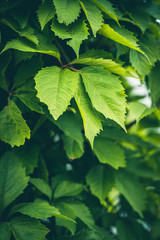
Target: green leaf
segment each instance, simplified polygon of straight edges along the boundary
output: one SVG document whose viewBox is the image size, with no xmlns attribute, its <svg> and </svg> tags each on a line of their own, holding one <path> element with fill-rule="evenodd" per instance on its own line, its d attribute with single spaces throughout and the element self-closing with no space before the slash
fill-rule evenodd
<svg viewBox="0 0 160 240">
<path fill-rule="evenodd" d="M 71 137 L 64 135 L 62 135 L 62 139 L 64 144 L 64 149 L 68 157 L 72 159 L 80 158 L 83 154 L 84 153 L 84 149 L 83 142 L 80 143 L 75 140 Z"/>
<path fill-rule="evenodd" d="M 119 240 L 129 240 L 127 239 L 133 240 L 137 239 L 138 236 L 136 236 L 133 226 L 128 220 L 124 221 L 126 220 L 120 220 L 116 222 L 116 225 L 118 234 Z"/>
<path fill-rule="evenodd" d="M 71 207 L 67 204 L 63 202 L 59 202 L 61 203 L 57 203 L 56 206 L 59 210 L 61 213 L 62 214 L 66 216 L 70 219 L 75 220 L 76 216 L 74 212 Z M 76 229 L 76 223 L 66 219 L 56 217 L 56 224 L 57 226 L 61 226 L 66 228 L 73 234 L 75 233 Z"/>
<path fill-rule="evenodd" d="M 77 217 L 83 222 L 91 229 L 95 229 L 95 224 L 92 216 L 87 206 L 84 204 L 83 203 L 74 201 L 75 202 L 70 202 L 68 203 L 67 201 L 67 203 L 71 208 L 74 212 Z"/>
<path fill-rule="evenodd" d="M 0 139 L 5 142 L 10 144 L 12 147 L 15 146 L 19 146 L 24 144 L 26 138 L 30 139 L 30 130 L 26 122 L 23 118 L 21 114 L 21 112 L 17 106 L 14 102 L 15 101 L 10 100 L 8 106 L 4 107 L 2 111 L 0 113 Z"/>
<path fill-rule="evenodd" d="M 38 93 L 37 95 L 41 101 L 42 102 L 43 102 L 47 105 L 50 112 L 55 119 L 55 120 L 59 118 L 60 115 L 65 111 L 67 107 L 70 103 L 71 98 L 73 97 L 76 91 L 77 87 L 78 77 L 77 73 L 73 72 L 68 69 L 64 69 L 62 70 L 58 67 L 54 66 L 52 67 L 47 67 L 41 70 L 35 77 L 36 87 L 35 87 Z"/>
<path fill-rule="evenodd" d="M 136 101 L 134 102 L 130 102 L 128 106 L 129 110 L 131 115 L 136 119 L 137 123 L 138 124 L 140 120 L 141 120 L 145 117 L 151 114 L 155 109 L 155 107 L 148 108 L 147 106 L 140 102 Z"/>
<path fill-rule="evenodd" d="M 0 240 L 10 240 L 10 234 L 11 236 L 9 225 L 7 222 L 2 222 L 0 225 Z"/>
<path fill-rule="evenodd" d="M 149 75 L 149 87 L 151 92 L 151 96 L 153 104 L 159 104 L 160 102 L 160 95 L 159 80 L 160 72 L 159 63 L 159 61 L 156 65 L 151 71 Z"/>
<path fill-rule="evenodd" d="M 118 77 L 113 75 L 109 72 L 101 67 L 86 67 L 82 69 L 81 68 L 81 73 L 86 90 L 87 91 L 90 98 L 93 106 L 96 110 L 100 112 L 107 118 L 109 118 L 113 120 L 119 124 L 123 129 L 125 129 L 124 120 L 125 122 L 126 103 L 124 89 Z M 98 81 L 96 80 L 99 79 Z"/>
<path fill-rule="evenodd" d="M 34 87 L 35 87 L 35 83 L 33 79 L 30 80 L 24 83 L 21 87 L 17 88 L 17 90 L 15 92 L 15 96 L 19 98 L 25 105 L 33 111 L 43 114 L 43 111 L 39 98 L 36 97 L 37 93 L 37 92 Z"/>
<path fill-rule="evenodd" d="M 45 26 L 50 20 L 54 18 L 56 11 L 55 13 L 55 9 L 53 5 L 52 0 L 45 0 L 39 7 L 37 11 L 37 14 L 39 22 L 40 22 L 41 28 L 43 30 Z"/>
<path fill-rule="evenodd" d="M 115 12 L 115 10 L 111 3 L 109 1 L 103 0 L 90 0 L 98 7 L 111 18 L 114 19 L 118 24 L 118 18 Z"/>
<path fill-rule="evenodd" d="M 82 128 L 81 123 L 74 113 L 67 111 L 69 112 L 65 112 L 62 116 L 60 116 L 58 120 L 55 121 L 54 119 L 49 117 L 50 120 L 55 124 L 63 131 L 65 135 L 62 136 L 62 139 L 64 143 L 64 150 L 65 150 L 67 155 L 72 159 L 81 157 L 83 155 L 84 151 L 84 146 L 83 141 L 84 143 L 84 138 L 82 134 Z"/>
<path fill-rule="evenodd" d="M 99 137 L 97 137 L 94 142 L 94 145 L 93 150 L 95 153 L 98 159 L 101 163 L 106 164 L 106 163 L 110 165 L 116 169 L 117 169 L 120 167 L 125 167 L 126 165 L 124 153 L 123 149 L 117 145 L 117 144 L 112 141 L 105 138 Z"/>
<path fill-rule="evenodd" d="M 2 55 L 0 55 L 0 64 L 1 62 L 0 67 L 0 87 L 6 91 L 8 91 L 9 85 L 9 83 L 6 76 L 6 71 L 9 64 L 11 60 L 11 55 L 8 51 L 8 53 L 6 53 Z"/>
<path fill-rule="evenodd" d="M 56 10 L 57 15 L 58 17 L 58 21 L 61 23 L 65 23 L 67 25 L 75 21 L 78 17 L 80 13 L 80 5 L 78 0 L 53 0 Z"/>
<path fill-rule="evenodd" d="M 25 170 L 25 168 L 23 168 L 21 163 L 14 153 L 10 152 L 6 152 L 3 156 L 0 161 L 0 174 L 1 178 L 0 185 L 0 204 L 1 208 L 0 209 L 0 213 L 2 213 L 5 208 L 21 194 L 23 193 L 23 191 L 27 185 L 29 179 L 30 178 L 26 177 Z"/>
<path fill-rule="evenodd" d="M 85 91 L 83 83 L 81 79 L 79 81 L 79 87 L 77 92 L 75 98 L 77 104 L 82 117 L 84 126 L 85 134 L 88 139 L 89 140 L 92 147 L 93 147 L 93 142 L 95 137 L 102 129 L 101 119 L 98 114 L 93 107 L 90 100 Z"/>
<path fill-rule="evenodd" d="M 25 215 L 27 215 L 33 218 L 39 219 L 43 219 L 44 220 L 53 216 L 56 216 L 61 215 L 58 209 L 53 206 L 52 206 L 47 202 L 33 202 L 31 203 L 25 203 L 19 204 L 14 206 L 13 210 L 11 210 L 12 212 L 12 214 L 16 212 L 19 212 Z"/>
<path fill-rule="evenodd" d="M 102 25 L 103 21 L 103 18 L 101 12 L 96 6 L 97 5 L 95 5 L 90 2 L 86 0 L 81 0 L 83 1 L 80 1 L 81 6 L 83 10 L 90 25 L 93 32 L 93 34 L 96 38 L 96 34 L 98 30 L 99 30 Z"/>
<path fill-rule="evenodd" d="M 97 58 L 87 57 L 87 53 L 83 58 L 83 53 L 79 58 L 72 61 L 72 64 L 79 64 L 95 66 L 100 66 L 114 73 L 121 75 L 126 75 L 127 69 L 123 68 L 122 65 L 122 64 L 114 62 L 112 59 Z"/>
<path fill-rule="evenodd" d="M 22 166 L 26 168 L 26 173 L 27 175 L 32 174 L 35 168 L 38 167 L 39 154 L 39 150 L 37 145 L 32 142 L 28 142 L 30 143 L 27 143 L 23 146 L 15 148 L 14 149 L 13 151 L 15 152 L 16 156 L 18 156 L 22 164 Z"/>
<path fill-rule="evenodd" d="M 101 30 L 98 31 L 98 33 L 108 38 L 112 39 L 112 40 L 128 47 L 137 51 L 138 51 L 143 54 L 143 53 L 140 49 L 137 43 L 139 41 L 136 38 L 133 34 L 133 33 L 126 29 L 121 27 L 121 28 L 116 26 L 116 28 L 114 25 L 114 28 L 110 27 L 108 24 L 104 24 L 101 29 Z"/>
<path fill-rule="evenodd" d="M 112 169 L 107 168 L 101 165 L 97 165 L 90 169 L 89 173 L 87 174 L 86 179 L 87 183 L 90 187 L 92 194 L 99 198 L 100 202 L 103 204 L 105 204 L 105 199 L 108 195 L 109 191 L 111 190 L 114 185 L 115 181 L 114 180 L 114 175 Z"/>
<path fill-rule="evenodd" d="M 36 57 L 33 58 L 29 60 L 24 61 L 20 63 L 14 76 L 14 81 L 13 88 L 14 88 L 23 84 L 28 80 L 34 77 L 38 71 L 42 68 L 43 64 L 42 60 Z"/>
<path fill-rule="evenodd" d="M 152 67 L 158 59 L 159 58 L 158 53 L 159 50 L 155 40 L 152 36 L 146 33 L 143 36 L 141 39 L 140 44 L 141 48 L 145 54 L 148 58 L 148 59 L 145 56 L 138 52 L 133 50 L 130 51 L 130 60 L 131 64 L 140 75 L 141 75 L 142 79 L 149 73 Z M 149 61 L 147 60 L 149 59 Z"/>
<path fill-rule="evenodd" d="M 60 59 L 60 55 L 58 50 L 54 45 L 49 42 L 47 42 L 47 39 L 43 38 L 43 40 L 38 42 L 40 43 L 36 46 L 28 41 L 28 40 L 21 38 L 17 39 L 14 39 L 8 42 L 4 48 L 1 53 L 10 49 L 13 49 L 18 50 L 23 52 L 27 52 L 40 53 L 50 55 L 55 57 L 59 59 Z"/>
<path fill-rule="evenodd" d="M 144 190 L 141 184 L 138 180 L 134 175 L 123 170 L 119 170 L 116 174 L 116 186 L 119 191 L 127 200 L 135 211 L 138 212 L 141 217 L 143 217 L 143 216 L 142 212 L 145 207 L 145 201 L 146 195 Z"/>
<path fill-rule="evenodd" d="M 47 182 L 46 183 L 43 179 L 37 178 L 30 178 L 30 182 L 40 191 L 47 196 L 48 196 L 48 197 L 51 201 L 52 195 L 52 190 L 50 186 L 49 186 Z"/>
<path fill-rule="evenodd" d="M 148 27 L 150 23 L 150 18 L 148 14 L 141 8 L 136 7 L 136 9 L 131 10 L 131 13 L 130 11 L 129 15 L 133 20 L 133 21 L 137 23 L 137 24 L 141 29 L 144 33 L 145 31 Z"/>
<path fill-rule="evenodd" d="M 55 35 L 64 40 L 65 39 L 70 39 L 72 40 L 68 40 L 67 43 L 75 52 L 78 58 L 79 55 L 79 53 L 80 45 L 81 45 L 83 40 L 87 39 L 89 34 L 88 29 L 85 22 L 86 21 L 80 20 L 73 24 L 68 26 L 61 24 L 54 20 L 52 23 L 51 28 L 51 30 L 55 32 Z"/>
<path fill-rule="evenodd" d="M 84 188 L 82 184 L 77 183 L 68 181 L 64 181 L 60 183 L 59 184 L 55 190 L 54 195 L 55 200 L 57 198 L 58 198 L 66 196 L 75 196 L 81 193 L 83 189 Z"/>
<path fill-rule="evenodd" d="M 15 239 L 16 240 L 30 240 L 28 239 L 37 240 L 46 240 L 45 236 L 46 236 L 49 231 L 49 229 L 47 228 L 37 220 L 29 217 L 23 216 L 22 217 L 18 217 L 14 218 L 10 221 L 10 227 L 12 232 Z"/>
<path fill-rule="evenodd" d="M 0 22 L 6 25 L 12 29 L 14 31 L 19 34 L 20 37 L 23 37 L 27 39 L 36 45 L 38 45 L 38 40 L 34 33 L 34 29 L 30 26 L 28 25 L 24 28 L 20 30 L 19 31 L 19 27 L 11 20 L 7 19 L 1 19 Z"/>
</svg>

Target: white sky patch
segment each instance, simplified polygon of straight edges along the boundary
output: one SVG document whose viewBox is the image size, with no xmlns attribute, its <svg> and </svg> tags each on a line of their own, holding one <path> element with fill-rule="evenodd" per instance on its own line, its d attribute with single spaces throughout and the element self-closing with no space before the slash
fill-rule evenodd
<svg viewBox="0 0 160 240">
<path fill-rule="evenodd" d="M 144 104 L 148 107 L 151 107 L 151 98 L 150 98 L 148 90 L 145 83 L 141 84 L 140 80 L 135 78 L 129 77 L 128 76 L 127 80 L 129 84 L 133 87 L 132 94 L 140 96 L 145 96 L 144 98 L 139 100 L 140 102 Z"/>
</svg>

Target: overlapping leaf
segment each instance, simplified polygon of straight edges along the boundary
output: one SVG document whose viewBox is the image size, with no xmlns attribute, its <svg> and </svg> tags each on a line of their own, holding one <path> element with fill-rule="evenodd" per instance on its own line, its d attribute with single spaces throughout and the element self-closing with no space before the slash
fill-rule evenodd
<svg viewBox="0 0 160 240">
<path fill-rule="evenodd" d="M 124 121 L 125 121 L 126 102 L 125 98 L 124 89 L 119 79 L 106 70 L 105 70 L 101 67 L 87 67 L 82 69 L 81 68 L 81 73 L 86 90 L 87 91 L 93 105 L 96 110 L 100 112 L 107 118 L 109 118 L 113 120 L 118 123 L 121 127 L 125 129 Z"/>
</svg>

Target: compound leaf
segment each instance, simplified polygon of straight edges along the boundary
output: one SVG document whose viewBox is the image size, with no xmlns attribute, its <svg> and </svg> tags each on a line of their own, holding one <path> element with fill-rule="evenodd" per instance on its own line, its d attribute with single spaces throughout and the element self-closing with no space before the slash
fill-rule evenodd
<svg viewBox="0 0 160 240">
<path fill-rule="evenodd" d="M 30 178 L 30 182 L 40 191 L 47 196 L 48 196 L 49 199 L 53 198 L 52 197 L 52 192 L 51 188 L 48 184 L 47 182 L 42 179 L 38 178 Z"/>
</svg>

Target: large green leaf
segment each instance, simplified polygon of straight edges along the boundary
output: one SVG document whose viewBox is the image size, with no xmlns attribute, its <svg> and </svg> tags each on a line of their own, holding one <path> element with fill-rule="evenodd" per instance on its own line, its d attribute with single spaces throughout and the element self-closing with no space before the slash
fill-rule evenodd
<svg viewBox="0 0 160 240">
<path fill-rule="evenodd" d="M 117 16 L 114 8 L 110 2 L 105 0 L 90 0 L 98 7 L 110 17 L 113 19 L 118 23 L 118 18 Z"/>
<path fill-rule="evenodd" d="M 23 118 L 21 114 L 21 112 L 17 106 L 14 101 L 10 100 L 8 106 L 4 107 L 2 111 L 0 113 L 0 139 L 5 142 L 10 144 L 12 147 L 16 145 L 17 146 L 23 145 L 25 141 L 26 138 L 30 139 L 30 130 L 26 122 Z"/>
<path fill-rule="evenodd" d="M 144 190 L 141 184 L 138 180 L 134 175 L 123 170 L 119 170 L 116 174 L 116 186 L 120 193 L 124 195 L 124 196 L 130 204 L 135 211 L 138 212 L 141 217 L 143 217 L 142 211 L 144 210 L 145 206 L 145 201 L 146 195 Z"/>
<path fill-rule="evenodd" d="M 49 184 L 42 179 L 38 178 L 30 178 L 30 182 L 40 191 L 47 196 L 48 196 L 48 197 L 51 201 L 52 196 L 52 192 L 51 187 L 48 185 Z"/>
<path fill-rule="evenodd" d="M 60 55 L 58 50 L 54 45 L 49 42 L 47 42 L 47 38 L 46 40 L 44 36 L 41 41 L 40 40 L 38 46 L 35 45 L 27 40 L 22 38 L 16 39 L 14 39 L 8 42 L 1 53 L 9 49 L 13 49 L 18 50 L 23 52 L 27 52 L 40 53 L 50 55 L 55 57 L 59 59 L 60 59 Z"/>
<path fill-rule="evenodd" d="M 113 28 L 108 25 L 109 24 L 104 24 L 101 29 L 101 30 L 98 31 L 98 33 L 104 36 L 113 40 L 114 41 L 126 46 L 130 48 L 138 51 L 142 53 L 143 53 L 140 49 L 137 43 L 138 41 L 134 35 L 133 34 L 133 33 L 126 29 L 118 27 L 117 26 Z"/>
<path fill-rule="evenodd" d="M 91 27 L 91 28 L 93 32 L 93 34 L 96 38 L 96 33 L 100 28 L 103 22 L 103 18 L 101 12 L 96 6 L 97 5 L 95 5 L 90 2 L 86 0 L 81 0 L 83 1 L 80 1 L 81 6 Z"/>
<path fill-rule="evenodd" d="M 9 224 L 12 232 L 15 239 L 16 240 L 30 240 L 28 239 L 37 240 L 46 240 L 45 236 L 46 236 L 49 231 L 49 229 L 47 228 L 37 220 L 29 217 L 23 216 L 21 217 L 17 217 L 12 219 Z"/>
<path fill-rule="evenodd" d="M 110 140 L 106 139 L 108 138 L 97 137 L 94 142 L 94 145 L 93 150 L 95 153 L 100 162 L 104 164 L 108 164 L 117 169 L 120 167 L 125 167 L 126 163 L 125 162 L 125 158 L 123 149 L 114 142 Z"/>
<path fill-rule="evenodd" d="M 10 225 L 6 222 L 4 222 L 0 224 L 0 240 L 10 240 L 10 236 L 11 234 L 9 226 Z"/>
<path fill-rule="evenodd" d="M 62 70 L 58 67 L 55 66 L 51 67 L 47 67 L 43 69 L 36 75 L 35 79 L 36 87 L 35 87 L 38 93 L 37 95 L 41 101 L 45 103 L 47 105 L 50 112 L 56 120 L 57 119 L 58 119 L 60 115 L 64 112 L 69 104 L 71 99 L 74 95 L 76 91 L 77 87 L 78 77 L 77 73 L 74 72 L 68 69 L 64 69 Z"/>
<path fill-rule="evenodd" d="M 109 72 L 101 67 L 88 67 L 81 69 L 81 73 L 86 90 L 88 93 L 91 100 L 93 106 L 96 110 L 100 112 L 107 118 L 109 118 L 113 120 L 118 123 L 121 127 L 125 129 L 124 120 L 125 122 L 126 103 L 124 89 L 118 77 L 117 77 L 113 75 Z"/>
<path fill-rule="evenodd" d="M 60 183 L 59 184 L 55 190 L 54 194 L 54 198 L 58 198 L 68 196 L 75 196 L 82 192 L 83 188 L 84 188 L 82 184 L 77 183 L 68 181 L 63 181 Z"/>
<path fill-rule="evenodd" d="M 105 167 L 101 165 L 97 165 L 90 169 L 90 170 L 86 177 L 87 183 L 90 187 L 92 194 L 99 198 L 102 204 L 105 203 L 105 199 L 108 195 L 109 191 L 111 190 L 114 185 L 115 181 L 114 180 L 114 175 L 113 171 L 109 168 Z"/>
<path fill-rule="evenodd" d="M 24 203 L 17 205 L 13 208 L 12 213 L 19 212 L 25 215 L 27 215 L 33 218 L 40 219 L 44 219 L 44 220 L 50 217 L 55 216 L 59 216 L 60 214 L 59 210 L 53 206 L 52 206 L 47 202 L 43 201 L 45 202 L 40 202 Z"/>
<path fill-rule="evenodd" d="M 58 17 L 58 21 L 61 23 L 65 23 L 67 25 L 75 21 L 78 17 L 80 13 L 80 5 L 78 0 L 53 0 L 56 10 L 57 15 Z"/>
<path fill-rule="evenodd" d="M 50 20 L 54 18 L 56 11 L 55 13 L 55 9 L 53 5 L 52 0 L 45 0 L 39 7 L 37 11 L 37 14 L 39 22 L 40 22 L 41 28 L 43 30 L 45 26 Z"/>
<path fill-rule="evenodd" d="M 85 134 L 88 139 L 89 140 L 92 147 L 93 147 L 93 142 L 95 137 L 102 129 L 101 119 L 98 114 L 93 107 L 89 98 L 86 92 L 85 91 L 83 83 L 81 79 L 79 81 L 79 87 L 75 97 L 78 107 L 82 117 L 84 126 Z"/>
<path fill-rule="evenodd" d="M 55 35 L 61 38 L 62 39 L 71 39 L 67 41 L 67 43 L 75 52 L 78 58 L 79 54 L 79 53 L 80 45 L 81 45 L 83 40 L 87 39 L 89 34 L 88 29 L 84 20 L 80 20 L 75 22 L 75 23 L 68 26 L 66 26 L 63 24 L 58 23 L 55 19 L 52 23 L 51 28 L 51 30 L 55 32 Z"/>
<path fill-rule="evenodd" d="M 29 181 L 29 177 L 26 177 L 25 170 L 25 168 L 23 168 L 21 163 L 14 153 L 10 152 L 6 152 L 3 156 L 0 161 L 0 179 L 1 177 L 0 186 L 0 213 L 2 213 L 5 208 L 21 194 L 23 193 L 23 191 L 27 185 L 28 181 Z"/>
<path fill-rule="evenodd" d="M 61 213 L 62 214 L 73 220 L 75 220 L 76 216 L 74 212 L 71 207 L 67 204 L 63 202 L 59 202 L 61 203 L 57 203 L 56 206 L 59 210 Z M 76 223 L 66 219 L 62 218 L 60 218 L 56 217 L 56 225 L 58 226 L 62 226 L 66 228 L 73 234 L 75 233 L 76 229 Z"/>
</svg>

